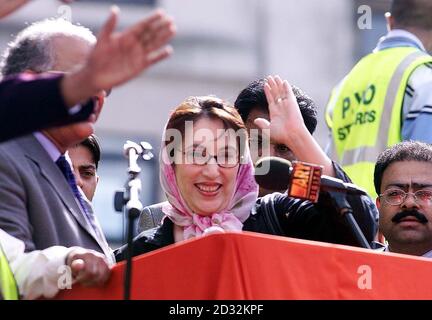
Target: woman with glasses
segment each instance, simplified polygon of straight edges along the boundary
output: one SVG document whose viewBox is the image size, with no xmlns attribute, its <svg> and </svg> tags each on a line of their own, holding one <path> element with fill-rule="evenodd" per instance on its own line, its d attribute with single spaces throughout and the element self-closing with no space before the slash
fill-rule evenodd
<svg viewBox="0 0 432 320">
<path fill-rule="evenodd" d="M 172 112 L 164 131 L 160 159 L 160 181 L 168 201 L 157 205 L 164 215 L 161 226 L 143 232 L 134 239 L 134 255 L 145 253 L 179 241 L 215 232 L 234 231 L 249 231 L 343 244 L 356 245 L 350 229 L 346 227 L 326 195 L 320 196 L 320 201 L 315 204 L 302 200 L 290 198 L 287 194 L 275 193 L 258 199 L 258 188 L 253 175 L 253 166 L 249 152 L 247 132 L 240 116 L 233 106 L 215 97 L 190 97 L 182 103 Z M 287 98 L 295 103 L 289 107 L 298 109 L 281 111 L 290 115 L 280 114 L 276 119 L 271 116 L 271 121 L 267 125 L 273 133 L 289 132 L 299 121 L 303 122 L 288 82 L 269 81 L 267 92 L 268 98 L 272 100 L 271 108 L 275 108 Z M 372 241 L 376 230 L 373 210 L 365 201 L 359 206 L 356 214 L 362 217 L 359 222 L 363 230 L 373 230 L 367 238 Z M 336 172 L 335 177 L 347 180 L 346 175 L 329 160 L 330 170 Z M 115 252 L 117 261 L 123 260 L 126 245 Z"/>
</svg>

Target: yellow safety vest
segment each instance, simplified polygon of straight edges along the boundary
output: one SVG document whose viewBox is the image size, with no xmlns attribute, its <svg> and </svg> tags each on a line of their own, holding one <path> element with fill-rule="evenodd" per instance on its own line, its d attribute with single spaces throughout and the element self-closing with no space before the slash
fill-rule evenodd
<svg viewBox="0 0 432 320">
<path fill-rule="evenodd" d="M 405 90 L 409 77 L 416 67 L 428 62 L 432 62 L 432 57 L 424 52 L 412 47 L 400 47 L 386 49 L 369 54 L 360 60 L 351 71 L 333 91 L 326 109 L 326 123 L 332 131 L 333 138 L 330 153 L 331 158 L 339 163 L 355 184 L 365 189 L 371 197 L 376 197 L 373 180 L 374 167 L 379 154 L 388 147 L 401 141 L 402 113 L 402 107 Z"/>
<path fill-rule="evenodd" d="M 6 257 L 0 244 L 0 292 L 4 300 L 18 300 L 18 292 L 16 282 Z"/>
</svg>

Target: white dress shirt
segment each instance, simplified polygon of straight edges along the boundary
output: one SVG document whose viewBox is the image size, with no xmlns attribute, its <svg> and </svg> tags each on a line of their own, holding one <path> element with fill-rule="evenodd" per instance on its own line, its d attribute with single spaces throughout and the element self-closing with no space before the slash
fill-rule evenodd
<svg viewBox="0 0 432 320">
<path fill-rule="evenodd" d="M 20 295 L 23 299 L 52 298 L 59 292 L 59 279 L 64 273 L 64 269 L 59 267 L 66 266 L 66 257 L 73 248 L 68 248 L 60 246 L 55 246 L 42 250 L 36 250 L 29 253 L 24 252 L 25 246 L 24 242 L 8 234 L 4 231 L 0 229 L 0 243 L 11 268 L 13 274 L 17 283 Z"/>
</svg>

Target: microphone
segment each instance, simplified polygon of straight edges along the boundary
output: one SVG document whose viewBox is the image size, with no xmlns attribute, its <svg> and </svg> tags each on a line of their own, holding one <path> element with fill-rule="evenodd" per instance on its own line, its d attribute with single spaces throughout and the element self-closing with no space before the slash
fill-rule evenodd
<svg viewBox="0 0 432 320">
<path fill-rule="evenodd" d="M 322 175 L 323 166 L 296 161 L 291 162 L 282 158 L 274 157 L 266 157 L 261 159 L 256 163 L 254 176 L 257 183 L 262 187 L 269 190 L 279 191 L 288 189 L 288 196 L 307 200 L 317 203 L 320 192 L 329 192 L 333 205 L 341 216 L 343 216 L 360 246 L 370 249 L 370 246 L 353 215 L 353 211 L 345 196 L 346 195 L 366 195 L 367 193 L 362 189 L 351 183 L 346 183 L 339 179 Z"/>
<path fill-rule="evenodd" d="M 265 157 L 257 161 L 255 168 L 255 172 L 254 176 L 257 183 L 263 188 L 274 191 L 287 190 L 290 197 L 298 198 L 308 200 L 317 203 L 320 191 L 339 192 L 351 195 L 367 195 L 366 191 L 351 183 L 346 183 L 339 179 L 330 176 L 322 175 L 322 166 L 307 163 L 298 161 L 293 161 L 293 166 L 289 160 L 277 157 Z"/>
<path fill-rule="evenodd" d="M 124 297 L 126 301 L 130 299 L 132 271 L 133 241 L 134 222 L 144 208 L 139 198 L 142 184 L 139 176 L 141 169 L 138 163 L 139 157 L 143 157 L 143 159 L 147 161 L 153 159 L 152 146 L 147 142 L 143 141 L 139 144 L 129 140 L 127 140 L 123 147 L 123 152 L 129 163 L 128 172 L 129 177 L 126 183 L 126 190 L 115 193 L 115 207 L 117 211 L 122 211 L 124 205 L 126 209 L 128 222 L 127 229 L 127 240 L 126 263 L 124 278 Z"/>
</svg>

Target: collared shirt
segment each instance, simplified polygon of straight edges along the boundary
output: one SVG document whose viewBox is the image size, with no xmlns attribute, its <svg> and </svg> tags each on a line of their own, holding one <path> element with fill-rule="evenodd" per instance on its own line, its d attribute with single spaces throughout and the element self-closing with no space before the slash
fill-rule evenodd
<svg viewBox="0 0 432 320">
<path fill-rule="evenodd" d="M 410 76 L 405 91 L 403 106 L 402 140 L 417 140 L 429 143 L 432 143 L 432 111 L 432 64 L 423 64 L 414 70 Z M 419 38 L 407 31 L 399 29 L 389 31 L 388 34 L 380 39 L 377 46 L 373 52 L 390 48 L 401 47 L 413 47 L 425 52 L 426 50 Z"/>
<path fill-rule="evenodd" d="M 420 257 L 428 258 L 432 258 L 432 250 L 431 250 L 427 252 Z M 386 252 L 392 252 L 389 250 L 389 246 L 388 245 L 386 246 L 385 247 L 383 251 Z"/>
<path fill-rule="evenodd" d="M 427 52 L 419 38 L 413 34 L 407 31 L 400 29 L 395 29 L 388 32 L 385 36 L 381 37 L 375 49 L 373 50 L 374 52 L 390 48 L 401 47 L 415 47 L 422 51 Z"/>
<path fill-rule="evenodd" d="M 53 162 L 56 162 L 61 155 L 61 153 L 52 141 L 43 134 L 40 132 L 35 132 L 34 135 L 35 137 L 49 155 Z"/>
<path fill-rule="evenodd" d="M 51 159 L 55 162 L 59 159 L 62 154 L 61 153 L 52 141 L 42 133 L 40 132 L 35 132 L 34 135 L 35 137 L 49 155 Z M 71 168 L 72 169 L 73 168 L 72 163 L 72 161 L 69 156 L 67 151 L 66 150 L 65 157 Z M 85 196 L 83 192 L 82 194 Z M 79 190 L 81 190 L 80 187 Z"/>
<path fill-rule="evenodd" d="M 29 253 L 24 252 L 25 246 L 24 242 L 16 238 L 11 236 L 4 231 L 0 229 L 0 242 L 18 286 L 20 294 L 23 299 L 34 299 L 42 297 L 51 298 L 55 296 L 59 290 L 59 278 L 65 274 L 66 256 L 75 248 L 68 248 L 60 246 L 55 246 L 42 250 L 36 250 Z"/>
<path fill-rule="evenodd" d="M 35 137 L 46 151 L 54 163 L 58 160 L 61 155 L 61 153 L 52 141 L 41 132 L 34 132 L 33 134 Z M 95 223 L 100 232 L 98 233 L 102 236 L 95 235 L 102 242 L 104 247 L 102 248 L 105 254 L 108 259 L 110 265 L 114 265 L 115 261 L 114 255 L 103 233 L 103 231 L 98 220 L 96 216 L 94 216 Z M 92 204 L 86 197 L 79 186 L 78 189 L 81 193 L 86 205 L 86 209 L 93 212 Z M 66 151 L 65 157 L 72 169 L 72 162 L 67 152 Z M 83 215 L 87 222 L 91 226 L 92 224 L 88 220 L 88 218 L 85 214 Z M 81 209 L 81 205 L 78 199 L 74 197 L 77 204 Z"/>
</svg>

